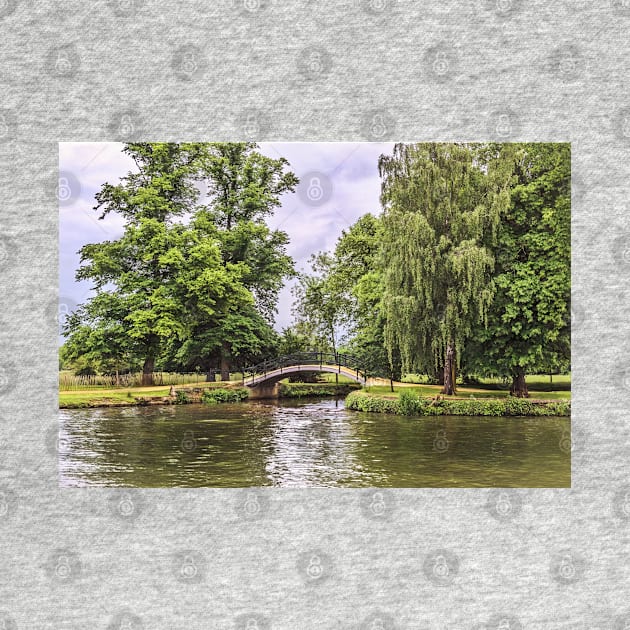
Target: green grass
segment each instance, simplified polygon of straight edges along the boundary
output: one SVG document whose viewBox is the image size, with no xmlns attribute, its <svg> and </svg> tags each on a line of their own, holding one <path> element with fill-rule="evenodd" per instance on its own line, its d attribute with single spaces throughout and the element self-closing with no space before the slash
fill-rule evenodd
<svg viewBox="0 0 630 630">
<path fill-rule="evenodd" d="M 167 397 L 170 392 L 170 386 L 148 386 L 144 387 L 116 388 L 94 388 L 87 390 L 59 391 L 59 408 L 83 407 L 105 405 L 115 403 L 135 404 L 135 398 L 148 397 Z M 186 389 L 197 387 L 208 389 L 222 388 L 226 385 L 219 382 L 213 383 L 203 381 L 198 383 L 191 383 L 178 387 L 178 389 Z"/>
<path fill-rule="evenodd" d="M 134 397 L 164 397 L 169 395 L 170 386 L 164 385 L 143 387 L 94 387 L 59 391 L 59 402 L 61 407 L 95 406 L 99 404 L 122 403 L 134 404 Z M 530 392 L 530 399 L 547 400 L 571 400 L 570 386 L 571 380 L 569 375 L 553 376 L 554 391 L 549 391 L 549 376 L 527 376 L 527 382 Z M 482 383 L 473 387 L 459 386 L 456 398 L 477 399 L 504 398 L 509 395 L 508 389 L 497 389 L 501 384 L 499 379 L 482 379 Z M 395 384 L 393 396 L 388 385 L 377 385 L 365 388 L 365 391 L 397 399 L 400 391 L 409 390 L 421 396 L 435 396 L 440 393 L 441 385 L 429 385 Z M 210 383 L 202 380 L 194 383 L 187 383 L 178 387 L 189 388 L 193 387 L 212 388 L 231 387 L 238 384 L 238 379 L 229 384 L 220 382 Z M 335 374 L 322 372 L 320 386 L 324 388 L 335 381 Z M 339 375 L 339 384 L 349 384 L 355 382 L 343 375 Z M 291 383 L 293 387 L 301 385 L 298 383 Z"/>
<path fill-rule="evenodd" d="M 363 388 L 368 392 L 395 397 L 402 391 L 410 390 L 421 396 L 435 396 L 440 394 L 442 387 L 438 385 L 395 385 L 393 395 L 390 387 L 386 385 L 379 385 Z M 508 390 L 491 390 L 481 389 L 477 387 L 468 387 L 458 386 L 457 395 L 453 397 L 449 396 L 445 398 L 505 398 L 509 396 Z M 571 391 L 534 391 L 530 389 L 530 399 L 547 400 L 569 400 L 571 397 Z"/>
<path fill-rule="evenodd" d="M 548 375 L 526 375 L 526 381 L 530 391 L 566 391 L 570 390 L 571 380 L 571 374 L 565 375 L 553 375 L 551 379 Z M 479 378 L 479 383 L 474 387 L 480 389 L 505 390 L 509 390 L 509 385 L 499 378 Z M 429 382 L 427 375 L 417 374 L 407 374 L 402 378 L 402 382 L 413 384 L 427 385 Z"/>
<path fill-rule="evenodd" d="M 76 391 L 59 393 L 59 404 L 60 408 L 64 408 L 88 406 L 95 406 L 99 403 L 108 404 L 116 402 L 121 403 L 135 404 L 135 397 L 146 396 L 168 396 L 170 388 L 166 387 L 156 391 L 146 392 L 143 387 L 140 392 L 137 387 L 130 390 L 117 390 L 113 392 L 108 390 L 96 392 Z"/>
<path fill-rule="evenodd" d="M 570 391 L 571 383 L 571 374 L 567 375 L 553 375 L 551 381 L 549 375 L 526 375 L 526 381 L 530 392 L 541 391 Z M 482 378 L 478 387 L 485 388 L 494 388 L 509 389 L 509 385 L 505 385 L 500 379 Z"/>
<path fill-rule="evenodd" d="M 335 374 L 331 373 L 322 373 L 318 376 L 325 382 L 330 383 L 335 383 L 336 381 Z M 338 375 L 338 381 L 341 385 L 341 383 L 354 383 L 355 381 L 342 374 Z"/>
</svg>

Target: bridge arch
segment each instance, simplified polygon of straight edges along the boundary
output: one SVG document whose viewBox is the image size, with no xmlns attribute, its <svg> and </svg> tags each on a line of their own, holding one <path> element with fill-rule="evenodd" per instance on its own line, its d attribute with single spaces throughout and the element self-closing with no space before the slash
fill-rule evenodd
<svg viewBox="0 0 630 630">
<path fill-rule="evenodd" d="M 282 356 L 245 369 L 243 373 L 243 385 L 253 388 L 263 384 L 272 384 L 284 379 L 292 374 L 308 372 L 333 373 L 342 375 L 362 385 L 366 385 L 367 377 L 364 371 L 360 368 L 359 363 L 352 355 L 329 353 L 305 352 Z"/>
<path fill-rule="evenodd" d="M 292 366 L 286 366 L 245 380 L 244 385 L 249 387 L 253 387 L 265 383 L 271 384 L 277 382 L 286 378 L 292 374 L 309 372 L 328 373 L 333 373 L 342 375 L 364 386 L 366 382 L 365 376 L 356 371 L 343 366 L 339 367 L 335 365 L 294 365 Z"/>
</svg>

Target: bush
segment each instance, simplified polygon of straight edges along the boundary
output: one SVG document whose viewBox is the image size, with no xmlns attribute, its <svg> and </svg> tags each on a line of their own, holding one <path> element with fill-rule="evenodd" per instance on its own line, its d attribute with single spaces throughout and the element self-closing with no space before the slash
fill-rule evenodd
<svg viewBox="0 0 630 630">
<path fill-rule="evenodd" d="M 346 399 L 346 408 L 357 411 L 427 416 L 448 415 L 493 416 L 570 416 L 571 410 L 571 405 L 569 401 L 534 402 L 526 399 L 511 398 L 495 399 L 435 399 L 418 396 L 414 391 L 402 390 L 397 400 L 376 394 L 371 394 L 364 391 L 352 392 Z"/>
<path fill-rule="evenodd" d="M 368 412 L 391 413 L 398 413 L 398 401 L 393 399 L 383 398 L 369 394 L 363 391 L 355 391 L 348 395 L 345 400 L 345 404 L 346 408 L 354 410 Z"/>
<path fill-rule="evenodd" d="M 182 391 L 176 391 L 176 395 L 175 404 L 186 404 L 190 402 L 189 398 L 186 392 Z"/>
<path fill-rule="evenodd" d="M 290 375 L 288 379 L 290 383 L 317 383 L 322 382 L 322 378 L 320 373 L 316 372 L 298 372 Z"/>
<path fill-rule="evenodd" d="M 419 412 L 419 398 L 417 394 L 410 390 L 402 390 L 399 395 L 398 404 L 399 413 L 402 415 L 412 415 Z"/>
<path fill-rule="evenodd" d="M 234 402 L 240 402 L 248 397 L 248 390 L 244 388 L 224 389 L 226 388 L 218 388 L 216 389 L 208 389 L 203 392 L 202 397 L 202 402 L 206 404 L 211 404 Z"/>
<path fill-rule="evenodd" d="M 349 393 L 351 390 L 360 388 L 360 385 L 353 383 L 345 383 L 337 385 L 332 383 L 310 384 L 305 383 L 301 384 L 285 383 L 280 384 L 280 396 L 290 398 L 314 397 L 337 396 L 343 396 Z"/>
</svg>

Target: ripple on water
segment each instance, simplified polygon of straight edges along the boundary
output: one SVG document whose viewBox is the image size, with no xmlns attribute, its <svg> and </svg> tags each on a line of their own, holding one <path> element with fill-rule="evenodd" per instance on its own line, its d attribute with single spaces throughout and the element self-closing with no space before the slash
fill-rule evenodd
<svg viewBox="0 0 630 630">
<path fill-rule="evenodd" d="M 342 401 L 328 400 L 287 401 L 283 400 L 207 406 L 195 405 L 61 410 L 60 419 L 65 446 L 60 456 L 61 485 L 139 486 L 146 487 L 184 486 L 241 487 L 269 485 L 291 487 L 335 486 L 446 487 L 570 487 L 570 454 L 560 448 L 558 436 L 571 430 L 569 418 L 484 418 L 462 417 L 414 418 L 346 411 Z"/>
</svg>

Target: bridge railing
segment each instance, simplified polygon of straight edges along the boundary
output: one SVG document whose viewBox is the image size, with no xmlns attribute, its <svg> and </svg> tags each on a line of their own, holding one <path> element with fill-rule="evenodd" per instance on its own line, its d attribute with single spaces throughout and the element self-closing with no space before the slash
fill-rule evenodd
<svg viewBox="0 0 630 630">
<path fill-rule="evenodd" d="M 354 355 L 343 353 L 311 352 L 298 352 L 267 360 L 255 365 L 244 368 L 242 381 L 245 386 L 249 381 L 252 385 L 257 377 L 264 376 L 271 372 L 280 371 L 281 374 L 284 368 L 300 365 L 310 366 L 336 365 L 341 373 L 342 366 L 356 372 L 357 378 L 367 378 L 367 377 L 359 359 Z"/>
</svg>

